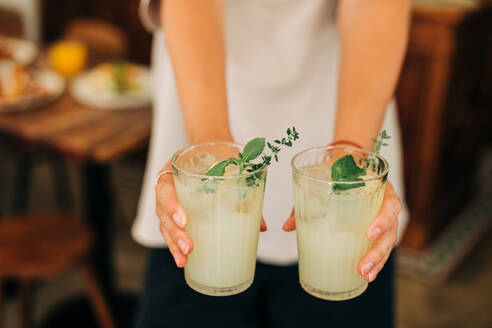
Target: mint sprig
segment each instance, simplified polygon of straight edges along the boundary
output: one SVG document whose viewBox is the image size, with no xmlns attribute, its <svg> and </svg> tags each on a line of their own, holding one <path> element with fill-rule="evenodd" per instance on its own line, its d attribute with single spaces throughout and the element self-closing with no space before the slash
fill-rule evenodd
<svg viewBox="0 0 492 328">
<path fill-rule="evenodd" d="M 237 158 L 231 157 L 216 164 L 206 172 L 206 176 L 224 176 L 227 165 L 235 165 L 239 167 L 239 174 L 242 174 L 244 171 L 251 172 L 255 171 L 270 165 L 273 157 L 277 163 L 279 161 L 278 154 L 281 150 L 281 146 L 292 147 L 293 141 L 299 139 L 299 134 L 294 127 L 287 129 L 287 136 L 281 139 L 275 140 L 271 143 L 266 141 L 265 138 L 255 138 L 248 142 L 241 153 L 240 151 Z M 248 186 L 258 186 L 257 179 L 262 178 L 262 172 L 259 172 L 245 179 Z M 250 163 L 254 160 L 257 159 L 261 155 L 261 163 Z M 263 154 L 266 146 L 270 149 L 270 154 Z"/>
<path fill-rule="evenodd" d="M 389 144 L 384 142 L 384 140 L 390 139 L 392 137 L 387 134 L 386 130 L 382 130 L 379 134 L 377 139 L 373 138 L 370 139 L 375 143 L 375 145 L 373 149 L 373 153 L 378 154 L 379 154 L 382 147 L 382 146 L 386 146 Z M 374 171 L 376 171 L 376 161 L 374 157 L 373 157 L 369 159 L 363 157 L 362 161 L 366 162 L 373 170 Z"/>
<path fill-rule="evenodd" d="M 368 158 L 363 158 L 362 161 L 367 163 L 366 167 L 359 167 L 356 163 L 352 155 L 345 155 L 334 162 L 331 168 L 331 175 L 332 181 L 344 182 L 361 181 L 360 183 L 342 184 L 334 184 L 333 189 L 335 191 L 343 191 L 364 186 L 365 186 L 365 182 L 363 182 L 361 177 L 367 174 L 367 167 L 371 167 L 375 171 L 377 166 L 375 157 Z M 383 141 L 392 138 L 387 134 L 386 129 L 379 133 L 377 140 L 373 137 L 371 141 L 376 142 L 372 153 L 379 154 L 382 147 L 389 145 Z"/>
</svg>

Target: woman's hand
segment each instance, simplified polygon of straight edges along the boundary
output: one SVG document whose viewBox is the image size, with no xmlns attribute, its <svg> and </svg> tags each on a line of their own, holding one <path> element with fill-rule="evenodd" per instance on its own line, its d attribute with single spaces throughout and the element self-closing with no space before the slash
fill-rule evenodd
<svg viewBox="0 0 492 328">
<path fill-rule="evenodd" d="M 388 180 L 386 186 L 385 193 L 381 209 L 378 215 L 371 225 L 367 228 L 366 237 L 374 243 L 369 251 L 361 260 L 358 265 L 358 272 L 363 276 L 366 281 L 371 282 L 375 279 L 378 274 L 383 267 L 392 251 L 397 239 L 398 217 L 402 206 L 399 198 Z"/>
<path fill-rule="evenodd" d="M 156 213 L 160 221 L 160 231 L 163 236 L 172 255 L 178 267 L 185 267 L 187 260 L 187 256 L 193 249 L 193 242 L 185 230 L 186 225 L 188 221 L 187 215 L 178 200 L 175 190 L 173 178 L 171 174 L 163 174 L 155 186 L 156 200 Z M 170 161 L 164 166 L 163 171 L 171 171 L 172 167 Z"/>
<path fill-rule="evenodd" d="M 370 240 L 375 242 L 366 255 L 360 261 L 358 265 L 358 272 L 366 281 L 371 282 L 375 279 L 387 260 L 394 246 L 397 237 L 398 215 L 401 210 L 401 203 L 389 180 L 386 184 L 385 193 L 381 209 L 377 217 L 369 227 L 366 232 L 366 237 Z M 286 231 L 296 230 L 294 209 L 288 220 L 284 223 L 283 228 Z"/>
<path fill-rule="evenodd" d="M 185 266 L 187 261 L 187 257 L 193 250 L 193 241 L 187 233 L 185 229 L 188 219 L 187 215 L 179 202 L 175 190 L 174 181 L 171 174 L 163 174 L 160 178 L 155 187 L 156 199 L 156 213 L 160 221 L 160 231 L 164 238 L 175 261 L 177 266 L 181 268 Z M 172 167 L 170 161 L 164 166 L 163 171 L 171 171 Z M 262 218 L 260 230 L 264 231 L 267 229 L 265 221 Z"/>
</svg>

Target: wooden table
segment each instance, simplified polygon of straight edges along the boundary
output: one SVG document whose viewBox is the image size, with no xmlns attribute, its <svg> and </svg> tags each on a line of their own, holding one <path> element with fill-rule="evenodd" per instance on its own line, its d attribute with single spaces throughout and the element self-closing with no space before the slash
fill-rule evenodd
<svg viewBox="0 0 492 328">
<path fill-rule="evenodd" d="M 132 152 L 144 148 L 147 144 L 150 137 L 151 117 L 150 108 L 133 111 L 124 111 L 112 112 L 89 109 L 79 105 L 68 95 L 64 95 L 54 103 L 42 109 L 21 113 L 0 115 L 0 135 L 23 143 L 31 148 L 53 151 L 75 160 L 81 164 L 82 186 L 85 205 L 85 217 L 94 234 L 93 260 L 101 285 L 105 287 L 106 292 L 112 294 L 114 287 L 112 252 L 112 207 L 113 203 L 111 187 L 109 177 L 109 164 Z"/>
<path fill-rule="evenodd" d="M 145 146 L 148 142 L 150 135 L 151 113 L 149 109 L 133 111 L 123 111 L 113 112 L 92 110 L 79 105 L 69 96 L 65 95 L 48 107 L 33 111 L 15 114 L 6 114 L 0 115 L 0 132 L 11 135 L 31 144 L 47 147 L 82 162 L 90 161 L 102 164 L 116 161 L 125 155 Z"/>
</svg>

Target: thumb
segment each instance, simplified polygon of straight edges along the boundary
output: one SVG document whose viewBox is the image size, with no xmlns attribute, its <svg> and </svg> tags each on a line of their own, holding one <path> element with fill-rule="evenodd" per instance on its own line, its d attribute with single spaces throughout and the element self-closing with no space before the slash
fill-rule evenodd
<svg viewBox="0 0 492 328">
<path fill-rule="evenodd" d="M 294 209 L 293 209 L 290 216 L 284 224 L 283 226 L 283 230 L 288 231 L 292 231 L 296 229 L 295 217 L 295 213 Z"/>
</svg>

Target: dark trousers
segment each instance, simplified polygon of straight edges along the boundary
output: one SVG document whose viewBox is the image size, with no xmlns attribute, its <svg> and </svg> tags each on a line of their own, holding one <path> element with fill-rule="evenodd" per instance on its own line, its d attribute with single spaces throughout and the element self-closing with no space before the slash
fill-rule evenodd
<svg viewBox="0 0 492 328">
<path fill-rule="evenodd" d="M 258 261 L 253 285 L 241 294 L 225 297 L 213 297 L 200 294 L 194 291 L 186 285 L 183 270 L 176 267 L 168 249 L 153 249 L 146 277 L 146 283 L 136 318 L 136 328 L 195 327 L 199 328 L 218 327 L 236 328 L 249 327 L 294 328 L 307 327 L 393 327 L 393 262 L 391 256 L 375 282 L 371 283 L 365 293 L 355 299 L 344 301 L 324 301 L 311 296 L 303 291 L 298 281 L 298 265 L 282 266 L 267 265 Z"/>
</svg>

